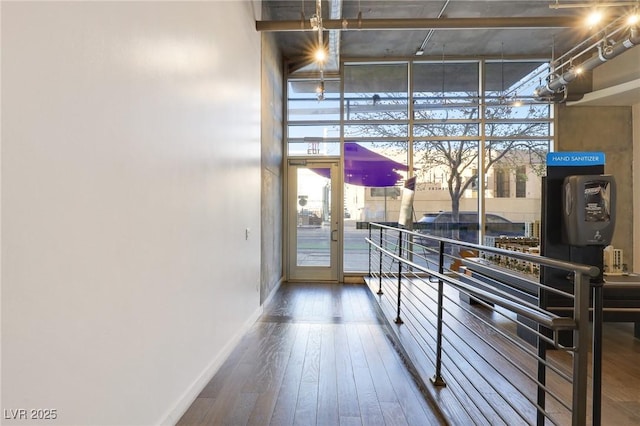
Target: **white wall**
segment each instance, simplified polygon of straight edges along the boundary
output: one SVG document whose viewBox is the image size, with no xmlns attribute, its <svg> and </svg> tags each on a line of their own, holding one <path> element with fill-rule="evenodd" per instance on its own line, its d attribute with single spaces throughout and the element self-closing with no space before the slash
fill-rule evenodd
<svg viewBox="0 0 640 426">
<path fill-rule="evenodd" d="M 57 409 L 57 420 L 45 424 L 152 424 L 174 422 L 259 310 L 260 232 L 260 35 L 255 31 L 252 4 L 233 2 L 2 2 L 2 417 L 11 409 Z M 245 228 L 250 228 L 249 240 L 245 240 Z"/>
</svg>

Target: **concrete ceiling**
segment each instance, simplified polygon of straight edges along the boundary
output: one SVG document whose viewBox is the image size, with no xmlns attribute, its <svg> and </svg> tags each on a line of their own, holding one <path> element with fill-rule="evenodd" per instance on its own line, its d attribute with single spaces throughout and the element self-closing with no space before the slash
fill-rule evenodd
<svg viewBox="0 0 640 426">
<path fill-rule="evenodd" d="M 335 43 L 337 56 L 342 59 L 359 58 L 399 58 L 416 57 L 416 52 L 423 45 L 423 58 L 437 59 L 444 57 L 528 57 L 535 56 L 543 58 L 557 57 L 588 37 L 590 33 L 583 24 L 583 18 L 589 9 L 585 7 L 552 8 L 556 1 L 536 0 L 502 1 L 498 0 L 447 1 L 439 0 L 406 1 L 402 0 L 382 1 L 378 0 L 322 0 L 322 16 L 324 21 L 332 19 L 349 21 L 349 30 L 324 31 L 326 41 L 331 34 Z M 283 21 L 294 21 L 296 30 L 275 31 L 277 43 L 294 70 L 309 64 L 308 57 L 309 48 L 317 41 L 317 32 L 300 30 L 300 25 L 308 24 L 309 18 L 316 12 L 316 2 L 305 0 L 264 0 L 262 23 L 275 23 Z M 370 21 L 373 27 L 378 22 L 393 20 L 439 19 L 443 21 L 442 27 L 447 27 L 449 22 L 459 26 L 457 19 L 468 19 L 475 27 L 489 27 L 495 25 L 494 18 L 500 18 L 501 28 L 438 28 L 430 33 L 430 28 L 395 29 L 360 29 L 354 28 L 360 15 L 362 22 Z M 535 28 L 510 28 L 519 25 L 524 18 L 536 18 Z M 623 14 L 629 7 L 608 7 L 607 11 L 612 14 Z M 560 4 L 588 4 L 588 1 L 560 0 Z M 560 18 L 569 23 L 559 27 Z"/>
</svg>

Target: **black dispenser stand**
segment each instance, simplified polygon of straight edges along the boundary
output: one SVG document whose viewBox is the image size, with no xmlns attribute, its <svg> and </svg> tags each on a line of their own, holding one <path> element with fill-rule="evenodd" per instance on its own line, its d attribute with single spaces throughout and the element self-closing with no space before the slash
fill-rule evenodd
<svg viewBox="0 0 640 426">
<path fill-rule="evenodd" d="M 586 166 L 547 166 L 547 176 L 543 179 L 542 210 L 540 244 L 540 254 L 550 258 L 572 262 L 595 266 L 599 268 L 600 272 L 599 276 L 591 279 L 591 283 L 603 283 L 603 246 L 588 246 L 580 247 L 568 245 L 562 241 L 563 217 L 563 184 L 565 177 L 573 175 L 591 175 L 604 173 L 604 165 L 588 165 Z M 566 271 L 561 271 L 551 268 L 542 267 L 540 274 L 540 284 L 572 292 L 573 285 L 571 281 L 572 277 L 568 277 Z M 567 305 L 567 300 L 562 299 L 547 291 L 541 290 L 539 297 L 540 305 L 545 308 Z"/>
<path fill-rule="evenodd" d="M 604 173 L 604 164 L 576 166 L 547 166 L 547 176 L 543 179 L 542 212 L 541 221 L 540 254 L 550 258 L 595 266 L 599 268 L 600 274 L 590 280 L 594 288 L 592 302 L 598 313 L 598 307 L 602 307 L 603 299 L 603 246 L 571 246 L 563 242 L 563 212 L 564 204 L 563 185 L 565 177 L 573 175 L 592 175 Z M 573 289 L 572 276 L 567 276 L 567 272 L 542 266 L 540 273 L 540 283 L 546 286 L 560 289 L 572 293 Z M 601 368 L 593 368 L 593 394 L 592 421 L 594 425 L 599 425 L 601 420 L 600 402 L 601 398 Z M 563 299 L 552 292 L 540 288 L 539 293 L 539 305 L 544 308 L 565 307 L 570 306 L 570 300 Z M 602 330 L 601 328 L 602 318 L 593 318 L 595 326 L 593 340 L 593 365 L 600 365 L 602 352 L 601 339 Z M 538 355 L 542 360 L 546 359 L 547 345 L 538 337 Z M 572 334 L 568 332 L 560 335 L 560 343 L 566 346 L 572 346 Z M 546 381 L 545 367 L 539 362 L 538 371 L 538 381 L 544 385 Z M 538 405 L 545 407 L 545 393 L 540 387 L 538 393 Z"/>
</svg>

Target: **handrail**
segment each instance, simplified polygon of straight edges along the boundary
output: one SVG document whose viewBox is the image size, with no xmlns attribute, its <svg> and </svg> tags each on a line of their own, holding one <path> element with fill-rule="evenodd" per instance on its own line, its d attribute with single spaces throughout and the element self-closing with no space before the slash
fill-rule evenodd
<svg viewBox="0 0 640 426">
<path fill-rule="evenodd" d="M 554 409 L 547 411 L 547 399 L 570 411 L 572 425 L 586 425 L 587 415 L 590 290 L 594 293 L 593 320 L 592 403 L 594 425 L 599 425 L 600 389 L 601 359 L 595 348 L 601 337 L 601 305 L 597 302 L 601 289 L 588 278 L 597 277 L 600 271 L 597 267 L 419 233 L 399 227 L 369 222 L 369 237 L 365 239 L 369 248 L 369 277 L 378 277 L 375 293 L 390 311 L 385 315 L 398 326 L 396 336 L 399 340 L 414 339 L 409 348 L 419 347 L 421 357 L 433 352 L 435 375 L 429 379 L 436 386 L 447 386 L 446 376 L 464 375 L 462 382 L 456 377 L 453 382 L 473 384 L 472 377 L 482 376 L 477 366 L 469 365 L 476 372 L 468 378 L 464 369 L 450 365 L 452 356 L 460 356 L 469 363 L 475 362 L 476 356 L 468 357 L 458 346 L 467 344 L 458 329 L 464 329 L 485 343 L 493 352 L 484 364 L 508 382 L 508 374 L 499 370 L 491 358 L 499 354 L 508 367 L 533 381 L 537 390 L 536 396 L 527 395 L 516 383 L 512 388 L 533 405 L 539 424 L 554 423 Z M 538 282 L 517 272 L 491 264 L 489 260 L 462 258 L 450 251 L 450 247 L 476 251 L 482 256 L 496 255 L 495 259 L 509 258 L 543 267 L 568 271 L 574 275 L 558 288 Z M 492 335 L 502 337 L 512 348 L 535 360 L 537 375 L 528 373 L 531 364 L 518 365 L 521 357 L 505 358 L 490 340 Z M 492 310 L 492 317 L 476 313 L 452 298 L 444 285 Z M 484 378 L 484 385 L 491 387 L 490 393 L 497 393 L 516 415 L 528 423 L 525 412 L 490 378 Z M 556 366 L 556 360 L 547 358 L 547 347 L 570 352 L 571 365 Z M 551 311 L 539 302 L 541 291 L 567 301 Z M 462 313 L 484 323 L 477 330 L 456 317 Z M 472 396 L 457 399 L 471 420 L 482 414 L 472 412 L 464 405 Z M 518 336 L 507 334 L 514 332 L 500 329 L 501 321 L 517 325 Z M 477 388 L 475 394 L 485 398 L 477 407 L 480 413 L 490 403 Z M 573 391 L 551 389 L 558 381 L 570 385 Z M 537 343 L 537 351 L 524 348 L 532 337 Z M 499 408 L 494 408 L 494 415 L 509 423 Z M 483 356 L 484 352 L 473 346 L 468 347 L 475 355 Z M 547 374 L 552 374 L 561 379 L 547 384 Z M 562 342 L 567 336 L 561 333 L 570 333 L 573 341 L 569 344 Z M 530 335 L 522 340 L 520 333 L 521 326 Z M 494 324 L 491 319 L 495 316 L 505 318 Z M 482 330 L 496 330 L 487 336 L 482 335 Z M 453 263 L 445 268 L 445 259 Z M 466 386 L 460 386 L 460 392 L 466 392 Z M 460 272 L 456 267 L 464 267 L 466 272 Z M 570 393 L 571 402 L 564 400 Z"/>
<path fill-rule="evenodd" d="M 568 262 L 519 252 L 515 252 L 503 249 L 470 243 L 462 241 L 418 233 L 413 231 L 372 222 L 369 225 L 384 229 L 395 230 L 402 230 L 403 232 L 413 236 L 430 239 L 439 242 L 441 241 L 445 243 L 486 252 L 490 252 L 504 255 L 521 260 L 530 261 L 549 267 L 571 271 L 575 271 L 596 278 L 599 274 L 599 268 L 594 266 Z"/>
<path fill-rule="evenodd" d="M 368 238 L 364 238 L 370 245 L 378 249 L 397 261 L 402 262 L 412 267 L 448 283 L 458 288 L 462 288 L 481 299 L 485 300 L 503 307 L 539 323 L 555 331 L 560 330 L 571 330 L 576 328 L 576 324 L 573 319 L 551 314 L 546 314 L 523 304 L 519 304 L 514 301 L 474 287 L 454 279 L 447 275 L 441 274 L 437 272 L 429 270 L 418 264 L 405 259 L 383 248 Z"/>
</svg>

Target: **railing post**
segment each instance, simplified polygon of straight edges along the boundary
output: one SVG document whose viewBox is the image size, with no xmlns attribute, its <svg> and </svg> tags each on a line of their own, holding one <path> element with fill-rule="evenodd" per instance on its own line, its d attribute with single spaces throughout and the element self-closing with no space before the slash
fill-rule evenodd
<svg viewBox="0 0 640 426">
<path fill-rule="evenodd" d="M 592 345 L 592 426 L 600 426 L 601 422 L 601 395 L 602 373 L 602 336 L 603 332 L 602 328 L 603 320 L 603 282 L 593 284 L 593 322 Z"/>
<path fill-rule="evenodd" d="M 401 306 L 401 293 L 402 271 L 402 261 L 398 261 L 398 270 L 397 293 L 397 316 L 395 320 L 395 324 L 403 324 L 400 314 Z M 402 231 L 400 228 L 398 239 L 398 257 L 401 259 L 403 255 L 402 247 L 403 245 L 403 236 Z"/>
<path fill-rule="evenodd" d="M 542 325 L 538 324 L 537 329 L 539 335 L 537 338 L 537 352 L 538 356 L 537 369 L 537 379 L 538 383 L 537 390 L 537 403 L 539 408 L 537 411 L 537 426 L 544 426 L 546 423 L 545 409 L 546 405 L 546 393 L 545 389 L 546 381 L 546 370 L 547 348 L 547 343 L 541 336 L 545 331 Z M 540 289 L 538 293 L 542 298 Z M 544 307 L 546 310 L 546 302 L 544 302 Z"/>
<path fill-rule="evenodd" d="M 587 395 L 588 348 L 589 330 L 589 291 L 588 282 L 582 273 L 574 272 L 574 319 L 578 327 L 573 331 L 573 345 L 575 349 L 573 361 L 573 389 L 572 426 L 580 426 L 586 424 Z"/>
<path fill-rule="evenodd" d="M 368 277 L 372 277 L 371 270 L 372 272 L 371 263 L 371 244 L 368 244 Z M 368 237 L 371 242 L 372 230 L 371 232 L 372 227 L 371 222 L 368 222 Z"/>
<path fill-rule="evenodd" d="M 379 257 L 379 289 L 377 293 L 378 295 L 382 295 L 383 294 L 382 287 L 382 265 L 383 263 L 382 258 L 383 254 L 380 250 Z M 384 228 L 380 227 L 380 246 L 382 249 L 383 245 L 382 241 L 383 235 L 383 229 Z"/>
<path fill-rule="evenodd" d="M 436 360 L 435 367 L 436 369 L 434 377 L 431 378 L 431 382 L 436 386 L 447 386 L 441 375 L 442 353 L 442 335 L 443 313 L 443 282 L 440 278 L 438 281 L 437 324 L 436 349 Z M 441 276 L 444 272 L 444 241 L 439 241 L 439 255 L 438 272 Z"/>
</svg>

